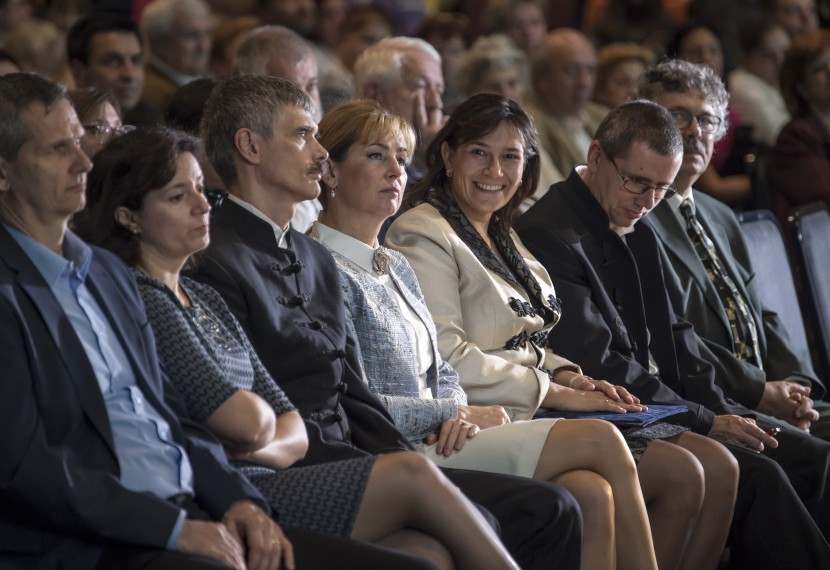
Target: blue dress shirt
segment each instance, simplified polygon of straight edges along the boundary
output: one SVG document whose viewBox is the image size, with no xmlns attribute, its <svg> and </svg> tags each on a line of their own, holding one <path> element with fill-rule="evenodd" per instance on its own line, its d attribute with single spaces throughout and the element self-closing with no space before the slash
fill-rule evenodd
<svg viewBox="0 0 830 570">
<path fill-rule="evenodd" d="M 131 364 L 118 337 L 85 282 L 92 258 L 92 250 L 72 233 L 67 231 L 63 243 L 63 258 L 38 242 L 9 226 L 4 226 L 35 265 L 57 299 L 82 344 L 93 369 L 105 402 L 120 468 L 120 479 L 124 487 L 133 491 L 149 493 L 164 499 L 184 493 L 193 494 L 193 478 L 192 467 L 184 449 L 173 441 L 170 426 L 145 398 L 137 383 Z M 169 549 L 175 545 L 187 513 L 182 510 L 167 545 Z"/>
</svg>

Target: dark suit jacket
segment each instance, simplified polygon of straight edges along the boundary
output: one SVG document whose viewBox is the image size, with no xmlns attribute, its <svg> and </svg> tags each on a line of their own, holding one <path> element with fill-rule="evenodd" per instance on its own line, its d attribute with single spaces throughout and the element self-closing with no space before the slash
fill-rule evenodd
<svg viewBox="0 0 830 570">
<path fill-rule="evenodd" d="M 104 544 L 118 542 L 164 549 L 180 509 L 169 502 L 146 494 L 126 490 L 119 482 L 119 466 L 103 396 L 82 345 L 47 283 L 7 231 L 0 225 L 0 348 L 2 356 L 2 380 L 0 384 L 0 509 L 0 567 L 5 556 L 20 555 L 46 556 L 60 549 L 64 563 L 91 569 Z M 224 453 L 216 441 L 198 426 L 185 420 L 184 406 L 160 370 L 153 335 L 140 297 L 127 268 L 109 253 L 93 247 L 93 259 L 86 283 L 122 342 L 143 394 L 169 424 L 175 440 L 185 447 L 193 465 L 196 499 L 203 509 L 218 520 L 236 500 L 252 498 L 268 509 L 256 490 L 224 461 Z M 79 239 L 67 231 L 66 240 Z"/>
<path fill-rule="evenodd" d="M 809 113 L 793 118 L 781 131 L 772 152 L 769 164 L 769 180 L 772 193 L 773 209 L 784 227 L 787 222 L 786 218 L 792 208 L 816 201 L 823 201 L 830 208 L 830 133 L 817 117 Z"/>
<path fill-rule="evenodd" d="M 715 367 L 716 380 L 726 395 L 754 410 L 760 402 L 766 381 L 795 377 L 812 385 L 812 397 L 819 398 L 824 394 L 824 386 L 817 378 L 809 362 L 800 362 L 790 346 L 789 339 L 777 313 L 764 309 L 753 280 L 754 274 L 747 249 L 734 213 L 725 204 L 696 191 L 694 196 L 697 217 L 712 240 L 727 271 L 748 304 L 757 325 L 763 370 L 751 363 L 738 359 L 731 350 L 732 338 L 729 322 L 717 291 L 687 234 L 685 222 L 669 203 L 661 203 L 646 217 L 645 224 L 649 224 L 657 235 L 668 293 L 675 311 L 683 315 L 693 324 L 699 340 L 698 348 L 702 356 Z"/>
<path fill-rule="evenodd" d="M 609 218 L 574 170 L 568 179 L 551 187 L 550 191 L 521 217 L 516 228 L 523 242 L 550 273 L 563 307 L 563 316 L 550 335 L 552 350 L 579 364 L 590 376 L 625 386 L 645 403 L 687 405 L 690 413 L 673 419 L 704 435 L 710 430 L 715 415 L 724 413 L 748 415 L 749 410 L 728 400 L 714 382 L 714 369 L 698 354 L 696 337 L 690 324 L 676 316 L 669 305 L 655 236 L 650 227 L 640 225 L 623 240 L 609 228 Z M 660 371 L 659 377 L 648 373 L 649 339 L 651 351 Z"/>
<path fill-rule="evenodd" d="M 293 230 L 288 231 L 289 248 L 277 247 L 272 227 L 231 200 L 226 200 L 212 219 L 211 244 L 199 262 L 194 277 L 217 289 L 240 322 L 265 366 L 303 416 L 309 436 L 309 450 L 302 463 L 310 464 L 412 448 L 407 440 L 397 429 L 388 413 L 363 381 L 362 367 L 353 337 L 346 331 L 343 299 L 336 264 L 324 246 Z"/>
</svg>

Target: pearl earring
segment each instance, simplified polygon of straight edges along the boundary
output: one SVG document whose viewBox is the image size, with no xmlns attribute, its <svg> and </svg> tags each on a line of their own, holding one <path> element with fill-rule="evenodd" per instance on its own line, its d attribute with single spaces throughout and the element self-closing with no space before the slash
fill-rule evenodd
<svg viewBox="0 0 830 570">
<path fill-rule="evenodd" d="M 331 188 L 330 191 L 330 197 L 333 198 L 335 197 L 335 192 L 334 188 Z"/>
<path fill-rule="evenodd" d="M 452 178 L 453 174 L 453 170 L 449 169 L 446 170 L 446 175 L 448 178 Z"/>
</svg>

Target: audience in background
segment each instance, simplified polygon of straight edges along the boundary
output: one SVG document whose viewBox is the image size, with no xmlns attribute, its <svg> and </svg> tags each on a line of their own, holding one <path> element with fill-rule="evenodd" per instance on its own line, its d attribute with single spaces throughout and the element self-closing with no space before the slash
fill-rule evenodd
<svg viewBox="0 0 830 570">
<path fill-rule="evenodd" d="M 261 26 L 248 33 L 238 48 L 234 68 L 235 75 L 249 74 L 279 77 L 292 82 L 307 94 L 312 102 L 314 110 L 313 115 L 314 121 L 318 123 L 323 113 L 318 84 L 317 63 L 310 44 L 297 33 L 285 26 Z M 300 232 L 305 232 L 316 218 L 320 210 L 319 202 L 314 198 L 304 201 L 297 206 L 291 225 Z"/>
<path fill-rule="evenodd" d="M 773 145 L 781 129 L 790 117 L 780 91 L 780 72 L 785 53 L 790 44 L 790 40 L 784 29 L 777 22 L 766 20 L 752 21 L 745 25 L 740 35 L 743 52 L 740 66 L 728 74 L 727 83 L 730 94 L 731 105 L 743 123 L 752 126 L 752 141 L 769 146 Z"/>
<path fill-rule="evenodd" d="M 445 86 L 440 55 L 430 44 L 420 39 L 399 36 L 382 40 L 365 50 L 357 60 L 353 71 L 354 98 L 375 99 L 388 110 L 402 117 L 414 127 L 419 138 L 412 162 L 412 176 L 417 179 L 423 167 L 423 151 L 431 142 L 445 122 L 442 98 Z"/>
<path fill-rule="evenodd" d="M 792 40 L 799 35 L 817 29 L 819 23 L 816 0 L 762 0 L 763 9 L 787 32 Z"/>
<path fill-rule="evenodd" d="M 129 123 L 138 125 L 160 123 L 162 113 L 158 109 L 140 100 L 144 89 L 144 56 L 142 38 L 136 25 L 129 19 L 104 15 L 92 15 L 75 23 L 67 34 L 67 57 L 77 88 L 93 87 L 111 92 L 119 103 L 122 115 Z"/>
<path fill-rule="evenodd" d="M 418 32 L 417 36 L 431 44 L 438 52 L 441 57 L 443 75 L 446 83 L 443 99 L 445 109 L 451 109 L 464 100 L 457 85 L 457 80 L 459 69 L 463 55 L 466 50 L 466 33 L 468 22 L 465 16 L 457 14 L 442 13 L 426 19 L 422 24 Z"/>
<path fill-rule="evenodd" d="M 606 107 L 611 110 L 632 99 L 636 92 L 641 78 L 646 69 L 654 63 L 655 57 L 652 51 L 638 44 L 632 43 L 611 43 L 600 49 L 597 53 L 597 73 L 593 101 Z"/>
<path fill-rule="evenodd" d="M 749 172 L 754 172 L 761 159 L 760 154 L 765 152 L 766 147 L 752 142 L 752 126 L 742 125 L 740 118 L 731 105 L 727 107 L 725 119 L 726 127 L 715 142 L 714 151 L 708 167 L 701 175 L 696 186 L 699 190 L 720 200 L 734 208 L 740 208 L 750 203 L 753 191 L 753 182 Z M 698 64 L 705 64 L 712 68 L 719 77 L 725 78 L 725 65 L 723 49 L 719 34 L 714 28 L 702 23 L 692 23 L 678 29 L 668 45 L 667 52 L 669 56 Z M 756 184 L 760 186 L 761 176 Z"/>
<path fill-rule="evenodd" d="M 597 69 L 596 50 L 587 36 L 577 30 L 566 28 L 560 28 L 550 32 L 531 60 L 531 74 L 532 92 L 528 107 L 534 118 L 539 135 L 539 143 L 548 153 L 557 169 L 562 173 L 570 172 L 574 165 L 583 163 L 587 157 L 587 151 L 595 131 L 607 111 L 592 103 Z"/>
<path fill-rule="evenodd" d="M 830 207 L 830 30 L 816 30 L 796 37 L 787 53 L 782 70 L 782 89 L 784 98 L 793 118 L 782 130 L 772 152 L 769 173 L 773 207 L 783 225 L 792 208 L 821 200 Z"/>
<path fill-rule="evenodd" d="M 225 80 L 232 76 L 234 63 L 238 48 L 247 33 L 261 25 L 260 19 L 250 16 L 237 16 L 223 19 L 213 30 L 210 63 L 210 71 L 213 77 L 220 80 Z"/>
<path fill-rule="evenodd" d="M 116 138 L 133 131 L 136 128 L 132 125 L 123 125 L 118 104 L 111 92 L 103 91 L 94 88 L 84 88 L 69 93 L 68 98 L 74 108 L 85 131 L 81 139 L 81 148 L 88 157 L 92 158 L 111 141 Z"/>
<path fill-rule="evenodd" d="M 163 111 L 178 88 L 207 73 L 209 66 L 211 51 L 212 20 L 209 5 L 203 0 L 153 0 L 141 14 L 140 28 L 146 39 L 149 54 L 146 63 L 142 101 Z"/>
</svg>

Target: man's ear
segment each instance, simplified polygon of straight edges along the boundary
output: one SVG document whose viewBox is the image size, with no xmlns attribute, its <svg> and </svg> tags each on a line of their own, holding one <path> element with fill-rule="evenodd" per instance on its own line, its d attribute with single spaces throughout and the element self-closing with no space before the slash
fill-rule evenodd
<svg viewBox="0 0 830 570">
<path fill-rule="evenodd" d="M 139 230 L 136 212 L 124 206 L 121 206 L 116 209 L 114 216 L 117 223 L 131 233 L 138 233 Z"/>
<path fill-rule="evenodd" d="M 602 148 L 597 140 L 593 140 L 590 145 L 588 151 L 587 160 L 587 164 L 588 168 L 591 172 L 595 172 L 598 167 L 601 158 L 603 154 Z"/>
<path fill-rule="evenodd" d="M 261 139 L 256 133 L 247 128 L 239 128 L 234 135 L 234 147 L 242 159 L 251 164 L 257 165 L 261 163 L 263 159 L 262 152 L 260 145 Z"/>
</svg>

